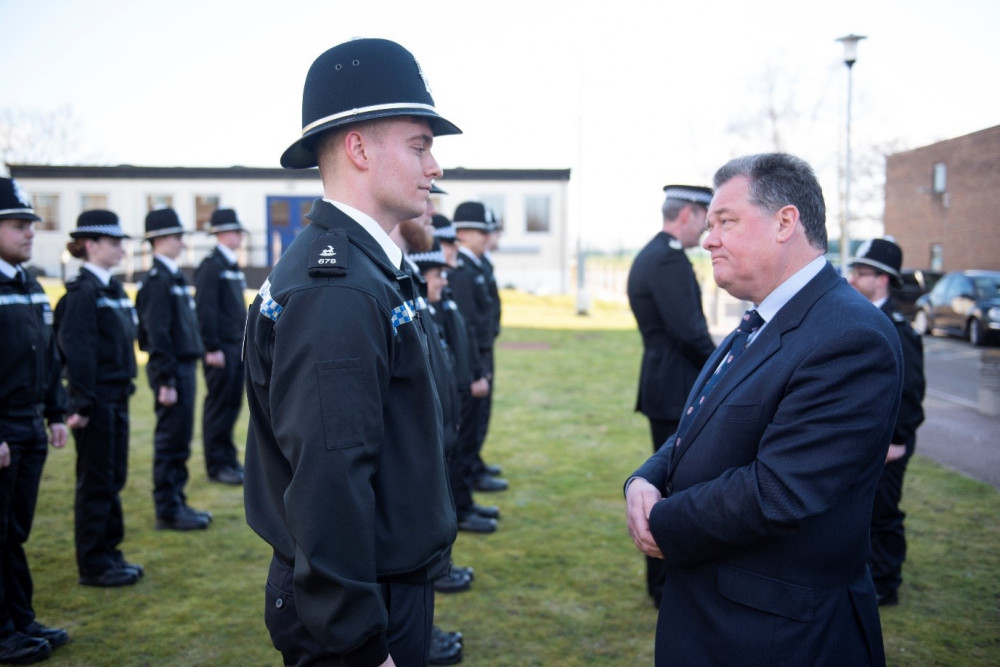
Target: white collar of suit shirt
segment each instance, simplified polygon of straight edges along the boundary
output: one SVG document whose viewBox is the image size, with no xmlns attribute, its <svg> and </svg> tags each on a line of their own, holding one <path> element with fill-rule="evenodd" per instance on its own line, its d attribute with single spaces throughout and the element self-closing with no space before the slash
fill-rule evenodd
<svg viewBox="0 0 1000 667">
<path fill-rule="evenodd" d="M 749 337 L 748 344 L 755 340 L 777 314 L 784 305 L 788 302 L 826 266 L 827 261 L 823 255 L 813 260 L 787 279 L 773 291 L 757 306 L 756 310 L 766 323 Z"/>
<path fill-rule="evenodd" d="M 379 224 L 370 216 L 344 203 L 328 199 L 324 199 L 360 225 L 379 244 L 394 267 L 400 268 L 403 255 L 402 251 L 392 240 Z"/>
</svg>

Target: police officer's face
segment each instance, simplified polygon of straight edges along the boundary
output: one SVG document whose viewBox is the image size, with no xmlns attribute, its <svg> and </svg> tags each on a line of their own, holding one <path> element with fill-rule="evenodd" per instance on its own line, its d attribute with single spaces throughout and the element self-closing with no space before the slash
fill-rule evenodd
<svg viewBox="0 0 1000 667">
<path fill-rule="evenodd" d="M 32 246 L 34 235 L 33 224 L 32 220 L 7 218 L 0 220 L 0 258 L 11 264 L 19 264 L 30 259 L 32 252 Z"/>
<path fill-rule="evenodd" d="M 697 246 L 701 236 L 704 232 L 707 215 L 707 209 L 696 204 L 690 204 L 681 212 L 684 219 L 684 224 L 682 225 L 681 238 L 678 239 L 682 244 L 684 248 L 691 248 Z"/>
<path fill-rule="evenodd" d="M 447 281 L 445 274 L 441 268 L 429 268 L 422 272 L 427 285 L 427 299 L 432 303 L 436 303 L 440 301 L 443 288 L 447 285 Z"/>
<path fill-rule="evenodd" d="M 368 157 L 377 190 L 375 194 L 380 209 L 379 214 L 387 217 L 384 221 L 392 224 L 426 215 L 432 181 L 443 176 L 443 172 L 431 153 L 433 141 L 433 132 L 428 122 L 417 117 L 401 117 L 385 121 L 368 144 Z"/>
<path fill-rule="evenodd" d="M 154 249 L 154 253 L 162 255 L 171 259 L 176 259 L 184 249 L 185 245 L 181 234 L 172 234 L 167 236 L 157 237 Z"/>
<path fill-rule="evenodd" d="M 92 263 L 105 269 L 110 269 L 119 264 L 124 255 L 124 251 L 121 239 L 104 236 L 95 239 L 87 239 L 86 243 L 87 261 Z"/>
</svg>

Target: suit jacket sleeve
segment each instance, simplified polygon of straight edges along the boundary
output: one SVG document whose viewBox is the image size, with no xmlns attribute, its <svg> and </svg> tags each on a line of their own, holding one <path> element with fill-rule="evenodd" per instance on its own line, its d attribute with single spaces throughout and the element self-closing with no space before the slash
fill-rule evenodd
<svg viewBox="0 0 1000 667">
<path fill-rule="evenodd" d="M 650 516 L 651 531 L 669 567 L 689 567 L 725 558 L 746 547 L 777 536 L 795 533 L 803 522 L 823 514 L 849 494 L 858 480 L 875 467 L 880 470 L 887 449 L 888 429 L 882 438 L 871 426 L 895 417 L 900 379 L 898 345 L 882 330 L 860 325 L 848 326 L 819 344 L 807 340 L 798 356 L 782 358 L 783 349 L 771 358 L 776 364 L 795 364 L 786 374 L 764 363 L 727 398 L 730 413 L 716 413 L 718 423 L 710 425 L 690 443 L 690 447 L 704 447 L 724 458 L 735 449 L 746 448 L 748 462 L 722 471 L 720 475 L 670 494 L 653 507 Z M 653 458 L 635 474 L 656 483 L 663 480 L 662 456 Z M 758 410 L 764 414 L 746 414 Z"/>
</svg>

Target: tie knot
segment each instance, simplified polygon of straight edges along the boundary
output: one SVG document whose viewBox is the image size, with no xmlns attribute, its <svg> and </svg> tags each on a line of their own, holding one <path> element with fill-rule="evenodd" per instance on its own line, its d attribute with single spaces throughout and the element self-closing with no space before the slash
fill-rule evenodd
<svg viewBox="0 0 1000 667">
<path fill-rule="evenodd" d="M 764 324 L 764 320 L 759 314 L 756 309 L 751 309 L 746 311 L 741 320 L 738 331 L 749 334 L 757 330 Z"/>
</svg>

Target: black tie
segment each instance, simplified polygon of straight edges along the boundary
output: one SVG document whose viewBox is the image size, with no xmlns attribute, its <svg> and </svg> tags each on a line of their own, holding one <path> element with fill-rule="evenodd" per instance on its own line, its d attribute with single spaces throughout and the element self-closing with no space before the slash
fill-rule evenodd
<svg viewBox="0 0 1000 667">
<path fill-rule="evenodd" d="M 728 353 L 705 384 L 692 405 L 686 409 L 685 416 L 690 415 L 701 405 L 714 385 L 728 370 L 747 347 L 749 337 L 761 327 L 765 322 L 756 310 L 748 310 L 744 315 L 739 326 L 736 330 L 731 342 Z"/>
</svg>

